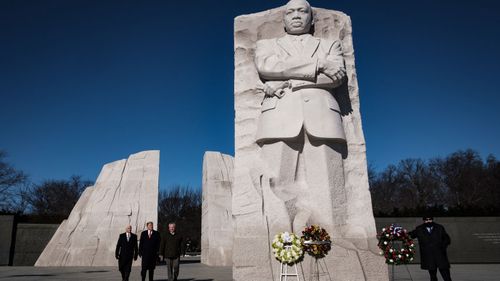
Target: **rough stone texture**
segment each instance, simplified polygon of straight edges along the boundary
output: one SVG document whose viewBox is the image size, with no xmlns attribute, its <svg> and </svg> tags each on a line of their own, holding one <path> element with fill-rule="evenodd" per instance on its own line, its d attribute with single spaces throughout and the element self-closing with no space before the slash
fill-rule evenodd
<svg viewBox="0 0 500 281">
<path fill-rule="evenodd" d="M 124 232 L 124 228 L 128 224 L 132 225 L 134 233 L 138 234 L 145 229 L 147 221 L 153 221 L 156 228 L 157 222 L 159 166 L 159 151 L 144 151 L 132 155 L 127 159 L 120 160 L 104 165 L 94 186 L 86 188 L 70 214 L 69 218 L 62 223 L 36 262 L 35 266 L 113 266 L 117 264 L 114 254 L 117 239 L 120 233 Z"/>
<path fill-rule="evenodd" d="M 45 224 L 23 223 L 18 223 L 17 228 L 15 242 L 15 251 L 13 261 L 13 266 L 33 266 L 48 243 L 51 238 L 55 233 L 59 225 L 60 224 Z"/>
<path fill-rule="evenodd" d="M 236 17 L 234 26 L 235 78 L 235 159 L 232 207 L 234 222 L 233 276 L 236 281 L 265 280 L 278 280 L 278 263 L 272 256 L 269 243 L 275 233 L 271 230 L 280 221 L 269 221 L 267 214 L 273 211 L 272 206 L 283 202 L 263 202 L 270 190 L 266 186 L 266 179 L 262 180 L 263 166 L 260 156 L 260 149 L 255 140 L 258 119 L 264 94 L 258 88 L 260 80 L 254 64 L 255 46 L 257 40 L 284 36 L 282 7 L 258 13 Z M 328 39 L 341 39 L 348 80 L 338 91 L 337 100 L 340 106 L 347 143 L 347 157 L 343 160 L 347 209 L 342 219 L 345 223 L 340 231 L 334 228 L 333 251 L 325 260 L 329 273 L 321 277 L 335 281 L 374 280 L 388 280 L 387 268 L 376 247 L 376 232 L 368 186 L 365 143 L 360 117 L 358 87 L 354 59 L 350 18 L 342 12 L 314 8 L 315 36 Z M 311 265 L 309 257 L 301 265 L 302 278 L 306 280 Z"/>
<path fill-rule="evenodd" d="M 203 192 L 202 213 L 201 262 L 207 265 L 214 266 L 228 266 L 232 265 L 233 234 L 231 199 L 231 194 L 233 171 L 233 157 L 217 152 L 206 152 L 204 156 L 203 165 L 203 177 L 202 186 Z"/>
</svg>

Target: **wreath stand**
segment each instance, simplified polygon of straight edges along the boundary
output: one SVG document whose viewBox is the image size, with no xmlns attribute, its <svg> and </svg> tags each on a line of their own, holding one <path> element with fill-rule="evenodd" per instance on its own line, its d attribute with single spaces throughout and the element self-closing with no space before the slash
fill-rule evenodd
<svg viewBox="0 0 500 281">
<path fill-rule="evenodd" d="M 325 275 L 325 272 L 330 278 L 326 263 L 323 259 L 324 268 L 323 269 L 323 265 L 320 264 L 320 258 L 314 257 L 314 261 L 315 262 L 311 261 L 310 269 L 311 267 L 310 275 L 310 279 L 308 280 L 315 281 L 320 281 L 320 275 Z M 307 245 L 316 245 L 331 244 L 331 242 L 329 241 L 305 241 L 304 244 Z"/>
<path fill-rule="evenodd" d="M 288 281 L 288 277 L 295 277 L 297 281 L 300 281 L 297 267 L 296 263 L 294 263 L 293 268 L 295 271 L 295 273 L 290 272 L 289 274 L 288 271 L 288 267 L 293 267 L 291 266 L 290 266 L 286 263 L 281 262 L 280 265 L 280 281 Z M 286 245 L 283 247 L 287 250 L 288 250 L 293 246 L 289 245 Z"/>
<path fill-rule="evenodd" d="M 391 280 L 393 281 L 397 280 L 395 278 L 395 264 L 392 264 L 392 269 Z M 413 281 L 413 279 L 407 265 L 408 264 L 404 264 L 405 267 L 407 271 L 410 278 L 409 280 L 410 280 Z M 408 279 L 405 278 L 404 280 L 408 280 Z"/>
<path fill-rule="evenodd" d="M 382 229 L 381 233 L 377 236 L 379 241 L 377 246 L 383 251 L 379 253 L 384 256 L 386 260 L 386 263 L 391 265 L 391 273 L 390 280 L 395 281 L 395 266 L 403 264 L 409 276 L 411 281 L 413 281 L 413 279 L 407 265 L 411 260 L 412 262 L 415 252 L 413 241 L 406 230 L 402 227 L 395 224 L 392 224 Z M 399 280 L 408 280 L 407 278 Z"/>
<path fill-rule="evenodd" d="M 391 280 L 393 281 L 397 280 L 395 278 L 395 268 L 396 264 L 393 263 L 391 266 Z M 406 263 L 404 265 L 407 272 L 410 277 L 409 281 L 410 280 L 413 281 L 413 279 Z M 394 249 L 394 245 L 392 241 L 390 242 L 389 242 Z M 402 280 L 408 280 L 406 278 Z"/>
</svg>

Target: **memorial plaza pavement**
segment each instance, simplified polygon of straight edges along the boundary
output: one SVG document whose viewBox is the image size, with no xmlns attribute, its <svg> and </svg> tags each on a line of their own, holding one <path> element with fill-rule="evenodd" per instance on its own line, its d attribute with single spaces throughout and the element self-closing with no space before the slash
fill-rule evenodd
<svg viewBox="0 0 500 281">
<path fill-rule="evenodd" d="M 100 280 L 104 281 L 111 280 L 120 280 L 120 274 L 117 267 L 33 267 L 29 266 L 23 267 L 16 267 L 4 266 L 0 268 L 0 281 L 6 280 L 13 281 L 57 280 Z M 180 271 L 179 281 L 230 281 L 232 273 L 231 267 L 210 267 L 200 263 L 199 257 L 187 257 L 182 259 Z M 496 281 L 500 280 L 500 264 L 453 264 L 451 271 L 453 280 L 464 281 Z M 395 280 L 400 281 L 429 281 L 428 273 L 420 268 L 418 264 L 412 264 L 407 267 L 401 266 L 395 267 Z M 155 273 L 155 280 L 162 281 L 167 281 L 167 275 L 166 266 L 159 265 Z M 132 270 L 131 280 L 140 280 L 140 268 L 135 266 Z"/>
</svg>

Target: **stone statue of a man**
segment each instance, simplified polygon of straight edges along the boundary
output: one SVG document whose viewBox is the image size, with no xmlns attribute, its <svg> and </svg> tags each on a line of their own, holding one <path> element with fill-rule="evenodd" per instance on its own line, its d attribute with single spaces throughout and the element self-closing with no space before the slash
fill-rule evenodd
<svg viewBox="0 0 500 281">
<path fill-rule="evenodd" d="M 265 176 L 269 179 L 269 195 L 282 205 L 273 207 L 275 231 L 292 230 L 299 233 L 306 224 L 319 224 L 331 233 L 345 223 L 345 201 L 343 158 L 347 153 L 343 126 L 339 105 L 335 97 L 335 89 L 344 82 L 346 74 L 341 46 L 341 42 L 319 38 L 313 36 L 314 23 L 312 9 L 306 0 L 290 0 L 286 6 L 284 15 L 285 37 L 259 40 L 256 46 L 255 62 L 257 70 L 264 87 L 265 96 L 262 104 L 256 139 L 261 148 Z"/>
</svg>

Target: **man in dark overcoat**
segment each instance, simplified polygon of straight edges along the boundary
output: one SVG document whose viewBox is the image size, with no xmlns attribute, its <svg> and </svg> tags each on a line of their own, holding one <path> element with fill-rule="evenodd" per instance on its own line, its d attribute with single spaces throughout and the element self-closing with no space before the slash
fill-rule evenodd
<svg viewBox="0 0 500 281">
<path fill-rule="evenodd" d="M 128 281 L 130 275 L 132 263 L 133 260 L 137 260 L 138 252 L 137 239 L 137 235 L 133 234 L 131 225 L 127 225 L 125 229 L 125 233 L 120 234 L 116 247 L 115 254 L 116 259 L 118 259 L 119 270 L 122 276 L 122 281 Z"/>
<path fill-rule="evenodd" d="M 159 256 L 159 252 L 161 239 L 159 232 L 153 229 L 153 222 L 147 222 L 147 229 L 141 233 L 139 249 L 139 256 L 142 258 L 141 267 L 142 265 L 141 272 L 142 281 L 145 281 L 147 271 L 149 271 L 149 281 L 153 281 L 155 267 Z"/>
<path fill-rule="evenodd" d="M 179 267 L 180 257 L 182 250 L 182 243 L 183 239 L 181 235 L 176 232 L 176 224 L 172 222 L 168 224 L 168 232 L 164 236 L 164 240 L 163 247 L 161 252 L 167 263 L 168 281 L 177 281 L 179 273 Z"/>
<path fill-rule="evenodd" d="M 409 233 L 412 238 L 417 238 L 419 244 L 421 263 L 421 268 L 429 271 L 431 281 L 437 281 L 437 270 L 439 270 L 444 281 L 451 281 L 450 270 L 450 264 L 447 255 L 447 248 L 451 241 L 449 236 L 443 226 L 434 222 L 432 216 L 425 216 L 423 219 L 424 223 L 416 227 L 417 228 Z"/>
</svg>

